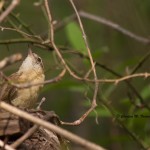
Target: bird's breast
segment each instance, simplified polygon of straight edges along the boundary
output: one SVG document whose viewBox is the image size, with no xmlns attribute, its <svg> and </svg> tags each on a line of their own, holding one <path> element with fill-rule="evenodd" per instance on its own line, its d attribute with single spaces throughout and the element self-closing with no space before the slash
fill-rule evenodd
<svg viewBox="0 0 150 150">
<path fill-rule="evenodd" d="M 37 100 L 40 90 L 43 85 L 41 84 L 45 79 L 45 78 L 44 74 L 38 75 L 36 75 L 30 74 L 28 77 L 24 75 L 23 76 L 22 78 L 27 78 L 23 80 L 28 82 L 25 82 L 21 83 L 23 86 L 23 83 L 27 85 L 29 85 L 29 87 L 28 88 L 24 88 L 18 89 L 17 95 L 16 98 L 13 99 L 12 102 L 13 105 L 26 108 L 31 108 L 36 104 Z M 38 85 L 35 85 L 36 84 Z"/>
</svg>

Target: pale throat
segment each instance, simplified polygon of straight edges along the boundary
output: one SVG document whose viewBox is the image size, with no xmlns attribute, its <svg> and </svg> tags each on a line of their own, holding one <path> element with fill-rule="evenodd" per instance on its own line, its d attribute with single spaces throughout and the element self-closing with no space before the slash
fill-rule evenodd
<svg viewBox="0 0 150 150">
<path fill-rule="evenodd" d="M 23 62 L 19 69 L 20 72 L 26 72 L 34 70 L 33 69 L 33 65 L 32 58 L 28 56 Z"/>
<path fill-rule="evenodd" d="M 28 56 L 23 62 L 21 66 L 20 67 L 18 72 L 21 73 L 22 78 L 25 80 L 33 83 L 34 81 L 34 83 L 37 82 L 43 82 L 45 78 L 44 74 L 43 76 L 43 71 L 41 67 L 40 66 L 40 65 L 35 64 L 35 63 L 32 57 Z"/>
</svg>

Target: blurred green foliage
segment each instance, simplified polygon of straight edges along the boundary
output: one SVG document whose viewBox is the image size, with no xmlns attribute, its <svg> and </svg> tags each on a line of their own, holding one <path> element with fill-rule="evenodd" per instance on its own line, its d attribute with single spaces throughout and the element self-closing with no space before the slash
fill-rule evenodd
<svg viewBox="0 0 150 150">
<path fill-rule="evenodd" d="M 131 135 L 116 121 L 117 115 L 121 116 L 125 115 L 130 117 L 119 117 L 120 120 L 128 130 L 136 135 L 145 146 L 150 146 L 149 136 L 150 134 L 150 129 L 149 125 L 150 121 L 150 117 L 141 117 L 144 116 L 150 116 L 150 109 L 142 105 L 140 98 L 136 96 L 136 95 L 126 82 L 122 82 L 117 84 L 111 83 L 100 83 L 98 102 L 98 107 L 89 116 L 79 127 L 65 127 L 83 137 L 112 150 L 140 149 L 139 143 L 131 137 Z M 97 74 L 99 79 L 118 78 L 120 74 L 123 76 L 131 73 L 141 60 L 149 51 L 149 46 L 135 40 L 111 28 L 96 22 L 81 17 L 94 60 L 101 65 L 96 65 Z M 130 31 L 140 36 L 149 38 L 150 28 L 150 0 L 115 0 L 112 2 L 109 0 L 81 0 L 83 1 L 74 0 L 78 10 L 83 10 L 96 15 L 97 16 L 101 16 L 120 25 Z M 46 101 L 43 105 L 43 109 L 50 110 L 54 110 L 60 117 L 64 121 L 73 121 L 77 119 L 90 107 L 90 103 L 92 99 L 94 86 L 90 83 L 86 83 L 75 79 L 68 74 L 67 73 L 63 79 L 56 83 L 45 85 L 41 92 L 39 100 L 43 97 L 46 97 Z M 80 75 L 85 75 L 89 70 L 91 66 L 89 60 L 78 54 L 88 55 L 85 46 L 78 22 L 74 19 L 65 24 L 60 28 L 56 29 L 55 34 L 55 39 L 57 46 L 62 48 L 62 54 L 69 65 Z M 30 0 L 24 1 L 22 0 L 17 8 L 13 11 L 17 18 L 21 19 L 36 35 L 40 36 L 45 40 L 47 39 L 48 31 L 48 24 L 43 12 L 43 5 L 35 6 L 34 4 L 37 0 L 28 1 Z M 2 41 L 19 38 L 21 39 L 25 37 L 14 31 L 4 30 L 0 32 L 0 59 L 1 59 L 17 52 L 23 53 L 24 57 L 27 55 L 27 47 L 28 43 L 2 44 Z M 54 52 L 35 45 L 33 47 L 33 51 L 37 53 L 43 58 L 45 69 L 46 79 L 52 79 L 60 73 L 61 69 L 58 58 Z M 54 20 L 56 21 L 56 26 L 68 17 L 75 13 L 67 0 L 62 1 L 58 0 L 50 0 L 50 6 Z M 130 79 L 129 81 L 137 92 L 142 98 L 148 107 L 149 106 L 150 92 L 150 79 L 140 78 Z M 5 21 L 1 25 L 1 26 L 14 28 L 12 21 L 18 29 L 28 33 L 28 31 L 10 14 Z M 139 67 L 136 72 L 150 72 L 150 60 L 148 56 L 147 58 Z M 17 70 L 20 64 L 19 63 L 8 67 L 3 71 L 8 75 Z M 95 119 L 97 115 L 100 124 L 96 124 Z M 9 5 L 9 0 L 5 6 Z M 138 117 L 132 117 L 137 114 Z M 90 73 L 89 77 L 93 77 Z"/>
</svg>

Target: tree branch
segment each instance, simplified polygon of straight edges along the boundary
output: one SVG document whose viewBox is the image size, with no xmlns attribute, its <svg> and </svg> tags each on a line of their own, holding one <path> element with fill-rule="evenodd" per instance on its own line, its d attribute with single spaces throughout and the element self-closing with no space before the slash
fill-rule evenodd
<svg viewBox="0 0 150 150">
<path fill-rule="evenodd" d="M 15 54 L 13 55 L 5 58 L 1 61 L 0 62 L 0 70 L 1 70 L 8 66 L 9 65 L 10 65 L 21 60 L 22 59 L 22 55 L 20 54 Z"/>
<path fill-rule="evenodd" d="M 2 149 L 9 150 L 16 150 L 10 146 L 11 145 L 5 144 L 1 139 L 0 141 L 0 146 Z"/>
<path fill-rule="evenodd" d="M 102 17 L 98 16 L 82 11 L 79 12 L 79 13 L 81 17 L 82 17 L 98 22 L 114 29 L 131 38 L 135 40 L 144 44 L 150 44 L 150 39 L 137 35 L 126 29 L 122 27 L 118 24 L 106 19 Z"/>
<path fill-rule="evenodd" d="M 0 102 L 0 108 L 1 108 L 18 116 L 28 120 L 36 124 L 37 125 L 42 126 L 47 129 L 51 131 L 53 131 L 58 134 L 61 135 L 67 139 L 78 144 L 83 147 L 87 149 L 98 150 L 105 150 L 104 148 L 100 146 L 86 140 L 66 130 L 54 125 L 53 124 L 38 118 L 29 114 L 28 113 L 21 110 L 4 102 Z"/>
<path fill-rule="evenodd" d="M 12 148 L 16 148 L 27 139 L 37 130 L 39 126 L 37 125 L 35 125 L 31 128 L 22 136 L 12 144 L 10 145 Z"/>
<path fill-rule="evenodd" d="M 0 24 L 11 12 L 20 2 L 20 0 L 12 0 L 12 2 L 8 7 L 0 16 Z"/>
</svg>

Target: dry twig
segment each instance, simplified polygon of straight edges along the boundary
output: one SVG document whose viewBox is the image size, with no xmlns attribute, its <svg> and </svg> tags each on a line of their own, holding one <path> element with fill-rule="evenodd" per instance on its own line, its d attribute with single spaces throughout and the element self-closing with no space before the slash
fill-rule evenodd
<svg viewBox="0 0 150 150">
<path fill-rule="evenodd" d="M 17 148 L 20 144 L 24 143 L 22 142 L 24 141 L 30 137 L 38 128 L 40 126 L 37 125 L 35 125 L 31 128 L 22 136 L 12 144 L 10 146 L 13 148 Z"/>
<path fill-rule="evenodd" d="M 145 73 L 141 73 L 133 74 L 126 76 L 121 77 L 123 78 L 113 79 L 106 79 L 98 80 L 98 82 L 112 83 L 112 82 L 116 84 L 120 83 L 119 82 L 131 79 L 131 78 L 140 77 L 148 78 L 150 75 L 150 73 L 146 73 L 148 72 Z"/>
<path fill-rule="evenodd" d="M 20 0 L 12 0 L 12 2 L 8 7 L 0 16 L 0 23 L 10 14 L 8 13 L 12 13 L 11 12 L 20 2 Z"/>
<path fill-rule="evenodd" d="M 11 56 L 5 58 L 1 61 L 0 62 L 0 70 L 4 69 L 5 67 L 16 62 L 20 61 L 22 59 L 22 55 L 18 53 L 19 54 L 15 54 Z"/>
<path fill-rule="evenodd" d="M 81 19 L 74 3 L 73 0 L 69 0 L 74 10 L 77 17 L 77 19 L 79 23 L 79 24 L 83 37 L 87 51 L 91 65 L 93 67 L 91 67 L 93 72 L 94 78 L 95 87 L 94 89 L 94 93 L 91 106 L 89 110 L 84 113 L 80 118 L 72 123 L 67 123 L 69 126 L 69 124 L 72 125 L 78 125 L 82 122 L 83 122 L 85 118 L 89 115 L 90 112 L 94 110 L 94 109 L 97 105 L 96 100 L 98 91 L 99 83 L 97 81 L 97 75 L 96 71 L 95 66 L 92 55 L 91 56 L 91 51 L 89 47 L 88 41 L 87 41 L 85 32 L 83 26 Z"/>
<path fill-rule="evenodd" d="M 121 81 L 125 81 L 131 79 L 131 78 L 142 77 L 146 78 L 150 77 L 150 73 L 144 72 L 146 73 L 141 73 L 133 74 L 121 77 L 122 78 L 114 79 L 98 79 L 97 82 L 104 83 L 113 83 L 117 84 L 121 82 Z M 86 78 L 83 80 L 90 82 L 95 82 L 95 80 L 91 80 L 91 79 Z"/>
<path fill-rule="evenodd" d="M 43 41 L 41 37 L 36 35 L 31 35 L 23 31 L 18 29 L 17 27 L 17 29 L 15 28 L 6 27 L 0 26 L 1 31 L 7 30 L 12 31 L 14 31 L 20 34 L 27 39 L 30 38 L 32 40 L 39 40 L 42 44 Z"/>
<path fill-rule="evenodd" d="M 75 12 L 77 16 L 77 18 L 79 22 L 80 27 L 83 35 L 83 37 L 87 50 L 90 60 L 93 71 L 95 83 L 95 87 L 94 96 L 93 96 L 91 108 L 81 117 L 77 120 L 72 123 L 68 123 L 68 124 L 73 125 L 77 125 L 81 123 L 88 115 L 97 105 L 96 102 L 96 100 L 98 89 L 99 82 L 98 84 L 97 79 L 96 69 L 95 68 L 93 59 L 91 53 L 86 37 L 86 35 L 84 31 L 84 30 L 80 17 L 76 8 L 72 0 L 70 0 L 71 5 L 72 5 Z M 83 80 L 84 79 L 78 76 L 73 72 L 72 71 L 67 64 L 63 58 L 60 52 L 55 43 L 54 36 L 54 29 L 52 17 L 51 12 L 49 8 L 48 1 L 46 0 L 44 0 L 44 3 L 46 11 L 48 18 L 50 37 L 50 41 L 53 47 L 56 52 L 62 63 L 66 69 L 70 74 L 71 75 L 75 78 L 79 80 Z"/>
<path fill-rule="evenodd" d="M 100 16 L 97 16 L 93 14 L 83 11 L 79 11 L 78 14 L 79 12 L 80 17 L 95 21 L 111 28 L 114 29 L 119 32 L 135 40 L 144 44 L 148 44 L 150 43 L 150 39 L 145 37 L 143 37 L 132 32 L 124 28 L 118 24 L 114 22 Z M 56 32 L 59 28 L 60 29 L 73 20 L 75 20 L 77 18 L 75 14 L 73 14 L 67 17 L 67 18 L 60 22 L 59 21 L 55 28 Z"/>
<path fill-rule="evenodd" d="M 37 107 L 37 110 L 40 110 L 42 105 L 46 100 L 46 98 L 44 96 L 39 103 Z"/>
<path fill-rule="evenodd" d="M 6 144 L 1 140 L 0 141 L 0 147 L 4 148 L 6 150 L 16 150 L 10 146 Z"/>
<path fill-rule="evenodd" d="M 33 116 L 19 109 L 4 102 L 0 102 L 0 108 L 1 108 L 18 116 L 28 120 L 36 124 L 37 125 L 42 126 L 47 129 L 51 131 L 53 131 L 58 134 L 63 136 L 65 138 L 71 141 L 76 143 L 77 144 L 78 144 L 86 149 L 99 150 L 105 150 L 104 148 L 100 146 L 86 140 L 68 131 L 63 129 L 48 122 Z"/>
<path fill-rule="evenodd" d="M 50 41 L 52 45 L 52 46 L 54 49 L 59 58 L 66 69 L 69 73 L 70 75 L 79 80 L 83 79 L 82 78 L 76 75 L 69 67 L 65 61 L 58 48 L 55 43 L 54 36 L 54 27 L 52 17 L 51 12 L 49 8 L 48 1 L 46 0 L 44 0 L 44 3 L 46 11 L 48 17 L 49 29 Z"/>
<path fill-rule="evenodd" d="M 79 13 L 81 17 L 96 21 L 97 22 L 98 22 L 114 29 L 131 38 L 137 41 L 145 44 L 149 44 L 150 43 L 150 39 L 143 37 L 140 36 L 135 34 L 128 30 L 122 27 L 118 24 L 106 19 L 102 17 L 98 16 L 82 11 L 79 12 Z"/>
</svg>

